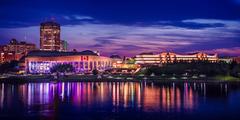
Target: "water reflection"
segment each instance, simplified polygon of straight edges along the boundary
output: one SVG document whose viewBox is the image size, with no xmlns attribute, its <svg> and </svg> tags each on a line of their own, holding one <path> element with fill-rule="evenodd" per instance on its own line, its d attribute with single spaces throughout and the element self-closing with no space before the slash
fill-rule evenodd
<svg viewBox="0 0 240 120">
<path fill-rule="evenodd" d="M 228 84 L 222 84 L 212 85 L 209 89 L 205 83 L 185 83 L 175 84 L 177 83 L 158 84 L 142 82 L 78 82 L 74 83 L 66 82 L 60 83 L 31 83 L 19 85 L 5 84 L 0 84 L 0 105 L 1 111 L 14 109 L 17 107 L 15 105 L 19 106 L 28 112 L 38 111 L 45 112 L 53 112 L 58 109 L 59 105 L 66 104 L 71 107 L 81 110 L 96 110 L 100 109 L 103 110 L 118 111 L 132 109 L 140 111 L 149 112 L 155 111 L 172 112 L 178 112 L 182 110 L 187 111 L 192 111 L 198 107 L 198 103 L 199 97 L 205 97 L 213 92 L 217 90 L 218 95 L 226 95 L 228 91 Z"/>
</svg>

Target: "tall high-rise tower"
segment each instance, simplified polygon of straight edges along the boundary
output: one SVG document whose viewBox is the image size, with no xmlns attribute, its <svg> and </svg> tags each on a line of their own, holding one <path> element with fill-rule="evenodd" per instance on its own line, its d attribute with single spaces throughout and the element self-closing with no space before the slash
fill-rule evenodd
<svg viewBox="0 0 240 120">
<path fill-rule="evenodd" d="M 52 51 L 59 51 L 60 49 L 61 40 L 60 39 L 60 24 L 57 23 L 52 21 L 48 21 L 50 22 L 45 22 L 41 23 L 40 30 L 40 48 L 41 50 Z"/>
</svg>

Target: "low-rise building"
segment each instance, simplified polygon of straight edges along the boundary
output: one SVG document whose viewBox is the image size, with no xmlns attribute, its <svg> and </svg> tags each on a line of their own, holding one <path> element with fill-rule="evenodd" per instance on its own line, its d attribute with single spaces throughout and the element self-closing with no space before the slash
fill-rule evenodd
<svg viewBox="0 0 240 120">
<path fill-rule="evenodd" d="M 231 63 L 233 60 L 233 58 L 231 57 L 223 57 L 219 58 L 219 61 L 227 63 Z"/>
<path fill-rule="evenodd" d="M 11 52 L 20 53 L 25 55 L 29 52 L 33 50 L 36 50 L 36 45 L 31 43 L 27 43 L 23 41 L 20 41 L 20 42 L 15 39 L 11 39 L 13 40 L 10 40 L 10 43 L 4 46 L 3 51 L 7 52 Z"/>
<path fill-rule="evenodd" d="M 33 51 L 28 54 L 25 58 L 24 68 L 26 73 L 51 73 L 51 69 L 54 65 L 59 64 L 71 64 L 74 68 L 76 73 L 85 73 L 90 72 L 95 69 L 101 71 L 102 71 L 113 68 L 112 67 L 112 59 L 107 57 L 101 56 L 99 56 L 94 52 L 87 50 L 88 51 L 76 52 L 69 52 L 49 51 Z"/>
<path fill-rule="evenodd" d="M 234 57 L 233 60 L 234 61 L 238 63 L 239 65 L 240 63 L 240 57 Z"/>
<path fill-rule="evenodd" d="M 123 59 L 118 55 L 114 54 L 109 57 L 113 60 L 113 68 L 117 68 L 119 64 L 122 64 L 123 63 Z"/>
<path fill-rule="evenodd" d="M 11 52 L 1 52 L 0 55 L 0 63 L 9 62 L 14 60 L 18 60 L 22 58 L 21 57 L 25 56 L 24 55 L 19 53 Z"/>
<path fill-rule="evenodd" d="M 200 53 L 184 54 L 178 54 L 171 52 L 163 52 L 159 54 L 148 53 L 144 53 L 139 55 L 136 55 L 135 59 L 135 63 L 138 64 L 159 64 L 168 63 L 184 61 L 188 62 L 195 61 L 201 61 L 205 60 L 207 61 L 214 62 L 218 61 L 218 57 L 217 54 L 211 55 L 207 55 L 209 54 L 198 52 Z"/>
<path fill-rule="evenodd" d="M 11 39 L 13 40 L 10 40 L 9 44 L 1 46 L 0 49 L 0 62 L 2 62 L 0 63 L 7 62 L 14 60 L 18 60 L 22 57 L 28 54 L 28 52 L 35 50 L 36 50 L 36 45 L 34 44 L 28 43 L 21 41 L 20 42 L 15 39 Z"/>
</svg>

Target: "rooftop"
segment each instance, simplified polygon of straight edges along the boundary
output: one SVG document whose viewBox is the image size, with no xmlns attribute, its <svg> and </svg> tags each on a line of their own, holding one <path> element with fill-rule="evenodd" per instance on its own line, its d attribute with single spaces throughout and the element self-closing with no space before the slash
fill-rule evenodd
<svg viewBox="0 0 240 120">
<path fill-rule="evenodd" d="M 46 21 L 48 22 L 43 22 L 39 25 L 44 26 L 59 26 L 61 25 L 56 22 L 52 21 Z"/>
<path fill-rule="evenodd" d="M 24 41 L 19 41 L 15 39 L 11 39 L 9 43 L 9 45 L 36 45 L 32 43 L 28 43 Z"/>
<path fill-rule="evenodd" d="M 120 59 L 122 58 L 118 55 L 114 54 L 109 57 L 111 58 Z"/>
<path fill-rule="evenodd" d="M 147 52 L 143 53 L 138 54 L 140 55 L 154 55 L 154 53 L 152 52 Z"/>
<path fill-rule="evenodd" d="M 51 51 L 42 51 L 38 50 L 36 51 L 32 51 L 28 53 L 27 57 L 53 57 L 62 56 L 66 56 L 81 55 L 85 55 L 98 56 L 97 54 L 92 51 L 88 50 L 80 52 L 67 52 Z"/>
</svg>

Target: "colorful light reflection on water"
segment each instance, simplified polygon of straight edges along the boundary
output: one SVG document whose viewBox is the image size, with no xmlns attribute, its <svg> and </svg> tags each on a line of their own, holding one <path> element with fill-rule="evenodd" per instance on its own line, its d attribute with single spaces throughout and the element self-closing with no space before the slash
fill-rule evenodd
<svg viewBox="0 0 240 120">
<path fill-rule="evenodd" d="M 53 119 L 62 114 L 69 114 L 75 114 L 86 112 L 90 113 L 93 112 L 118 113 L 131 112 L 133 111 L 143 113 L 194 113 L 202 110 L 215 108 L 208 104 L 210 104 L 208 99 L 217 98 L 216 102 L 223 100 L 228 102 L 229 95 L 228 84 L 223 84 L 209 85 L 205 83 L 169 83 L 161 84 L 141 82 L 71 82 L 62 82 L 58 83 L 29 83 L 20 85 L 4 84 L 5 83 L 0 84 L 0 117 L 12 115 L 35 116 L 44 116 Z M 208 106 L 206 107 L 202 107 L 207 104 Z"/>
</svg>

